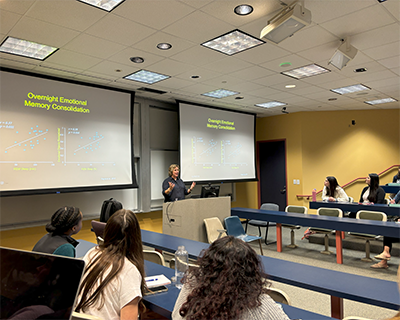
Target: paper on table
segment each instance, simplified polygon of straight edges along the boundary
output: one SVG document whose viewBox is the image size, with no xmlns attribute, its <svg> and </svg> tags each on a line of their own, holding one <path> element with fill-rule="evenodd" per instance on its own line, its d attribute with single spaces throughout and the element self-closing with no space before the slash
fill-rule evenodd
<svg viewBox="0 0 400 320">
<path fill-rule="evenodd" d="M 163 285 L 166 285 L 171 283 L 171 280 L 166 277 L 165 275 L 161 274 L 162 275 L 158 275 L 145 277 L 145 281 L 148 288 L 151 288 Z"/>
</svg>

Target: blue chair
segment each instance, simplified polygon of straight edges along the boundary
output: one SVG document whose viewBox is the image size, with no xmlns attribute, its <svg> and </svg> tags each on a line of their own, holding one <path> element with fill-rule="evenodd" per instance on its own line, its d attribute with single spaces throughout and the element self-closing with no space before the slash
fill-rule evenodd
<svg viewBox="0 0 400 320">
<path fill-rule="evenodd" d="M 246 225 L 245 232 L 247 232 L 247 224 L 258 227 L 259 232 L 259 236 L 261 236 L 261 227 L 265 227 L 266 228 L 265 239 L 264 241 L 266 245 L 273 244 L 277 242 L 275 241 L 267 242 L 267 239 L 269 226 L 274 226 L 277 224 L 275 223 L 271 223 L 267 221 L 255 220 L 251 219 L 253 220 L 248 220 L 246 221 Z M 265 203 L 261 205 L 260 209 L 263 210 L 279 211 L 279 205 L 278 205 L 274 203 Z"/>
<path fill-rule="evenodd" d="M 260 248 L 261 255 L 263 255 L 263 252 L 261 242 L 261 237 L 247 235 L 244 230 L 240 220 L 238 216 L 230 216 L 224 219 L 225 227 L 227 234 L 233 236 L 242 240 L 247 243 L 250 242 L 258 240 Z"/>
</svg>

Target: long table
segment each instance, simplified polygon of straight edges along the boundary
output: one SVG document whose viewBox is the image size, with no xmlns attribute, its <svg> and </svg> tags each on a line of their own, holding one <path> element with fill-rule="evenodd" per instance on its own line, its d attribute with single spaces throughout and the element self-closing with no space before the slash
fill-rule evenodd
<svg viewBox="0 0 400 320">
<path fill-rule="evenodd" d="M 347 299 L 391 309 L 398 310 L 400 306 L 400 298 L 396 282 L 355 275 L 311 266 L 269 257 L 260 256 L 262 262 L 265 270 L 271 280 L 322 293 L 327 294 L 331 296 L 331 317 L 343 319 L 343 299 Z M 172 253 L 177 250 L 178 245 L 184 245 L 189 254 L 193 258 L 198 257 L 201 251 L 209 246 L 208 244 L 195 241 L 148 231 L 142 230 L 142 242 L 148 246 L 166 251 Z M 368 290 L 365 289 L 366 286 L 374 289 Z"/>
<path fill-rule="evenodd" d="M 348 211 L 353 212 L 357 212 L 361 210 L 376 211 L 384 212 L 388 216 L 400 216 L 400 207 L 390 206 L 386 204 L 376 204 L 372 205 L 360 204 L 356 202 L 335 202 L 315 201 L 310 201 L 309 204 L 310 209 L 317 209 L 321 207 L 334 208 L 340 208 L 343 212 Z"/>
<path fill-rule="evenodd" d="M 385 185 L 381 185 L 381 186 L 384 190 L 387 193 L 391 193 L 396 194 L 400 189 L 400 183 L 399 185 L 395 186 L 397 185 L 389 185 L 391 186 Z"/>
<path fill-rule="evenodd" d="M 317 215 L 265 210 L 244 208 L 231 208 L 231 215 L 235 215 L 241 218 L 248 219 L 253 219 L 265 221 L 276 222 L 277 234 L 277 251 L 282 253 L 282 228 L 281 224 L 288 224 L 336 230 L 336 258 L 338 264 L 343 264 L 342 241 L 342 231 L 348 231 L 396 237 L 400 236 L 400 224 L 391 221 L 385 222 L 369 220 L 361 220 L 349 218 L 342 218 L 326 216 L 321 216 Z"/>
<path fill-rule="evenodd" d="M 143 299 L 147 308 L 171 320 L 171 314 L 180 291 L 173 283 L 167 286 L 169 291 L 146 296 Z M 334 318 L 329 317 L 287 305 L 282 304 L 283 309 L 290 319 L 312 320 L 316 319 L 321 320 L 333 320 Z M 171 279 L 174 275 L 174 270 L 145 260 L 145 267 L 146 275 L 150 276 L 162 274 Z"/>
</svg>

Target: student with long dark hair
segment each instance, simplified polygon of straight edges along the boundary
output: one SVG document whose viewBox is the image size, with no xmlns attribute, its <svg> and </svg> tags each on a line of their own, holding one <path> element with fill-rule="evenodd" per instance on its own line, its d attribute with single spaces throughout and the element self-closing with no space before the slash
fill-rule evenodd
<svg viewBox="0 0 400 320">
<path fill-rule="evenodd" d="M 322 199 L 323 201 L 336 202 L 346 202 L 350 199 L 349 198 L 345 192 L 339 185 L 337 179 L 333 176 L 328 176 L 324 182 L 324 186 L 322 194 Z"/>
<path fill-rule="evenodd" d="M 83 216 L 79 208 L 68 206 L 64 207 L 60 208 L 52 215 L 51 220 L 46 226 L 46 230 L 48 233 L 37 242 L 32 251 L 40 252 L 71 257 L 75 257 L 76 253 L 75 248 L 78 244 L 78 242 L 70 236 L 76 234 L 81 230 Z"/>
<path fill-rule="evenodd" d="M 145 289 L 143 248 L 141 238 L 141 230 L 136 216 L 131 210 L 121 209 L 112 215 L 107 222 L 104 233 L 104 243 L 91 249 L 85 256 L 86 267 L 83 279 L 79 291 L 78 303 L 76 309 L 77 312 L 93 315 L 109 320 L 133 320 L 138 318 L 138 314 L 144 310 L 144 306 L 141 300 Z"/>
<path fill-rule="evenodd" d="M 386 195 L 385 191 L 379 186 L 379 176 L 374 173 L 370 173 L 366 179 L 367 186 L 363 189 L 360 198 L 359 202 L 362 203 L 369 203 L 373 204 L 375 203 L 380 204 L 384 204 L 385 195 Z"/>
<path fill-rule="evenodd" d="M 273 301 L 268 294 L 268 282 L 262 268 L 261 262 L 255 251 L 246 243 L 232 236 L 228 236 L 219 239 L 212 243 L 197 262 L 198 268 L 194 267 L 190 268 L 183 280 L 184 284 L 176 302 L 172 315 L 173 320 L 189 319 L 204 320 L 214 319 L 225 320 L 239 319 L 272 320 L 285 320 L 289 319 L 280 306 Z"/>
</svg>

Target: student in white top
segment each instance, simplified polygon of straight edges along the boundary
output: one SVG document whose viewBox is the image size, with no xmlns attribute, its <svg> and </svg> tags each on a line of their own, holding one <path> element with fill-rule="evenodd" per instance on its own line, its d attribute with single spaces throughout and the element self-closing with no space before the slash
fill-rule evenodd
<svg viewBox="0 0 400 320">
<path fill-rule="evenodd" d="M 139 312 L 144 311 L 144 306 L 141 300 L 145 287 L 144 277 L 145 277 L 144 267 L 143 248 L 141 238 L 141 232 L 136 215 L 130 210 L 121 209 L 112 215 L 107 222 L 104 233 L 104 243 L 90 250 L 85 256 L 86 267 L 83 279 L 79 291 L 78 303 L 75 311 L 100 317 L 109 320 L 130 320 L 138 319 Z"/>
<path fill-rule="evenodd" d="M 349 198 L 345 192 L 339 185 L 336 178 L 333 176 L 328 176 L 324 182 L 324 186 L 322 194 L 322 199 L 323 201 L 336 202 L 345 202 L 349 201 Z"/>
</svg>

